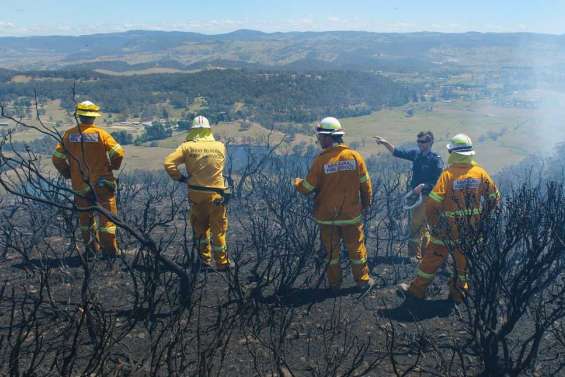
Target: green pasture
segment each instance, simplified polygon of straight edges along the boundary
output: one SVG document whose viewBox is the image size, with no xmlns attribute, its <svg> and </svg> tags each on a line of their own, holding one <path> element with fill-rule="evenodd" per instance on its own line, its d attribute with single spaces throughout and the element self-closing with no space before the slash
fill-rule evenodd
<svg viewBox="0 0 565 377">
<path fill-rule="evenodd" d="M 466 133 L 473 139 L 477 152 L 477 160 L 488 169 L 494 172 L 516 163 L 531 154 L 549 154 L 554 144 L 565 139 L 565 131 L 560 125 L 558 115 L 549 120 L 543 113 L 545 110 L 524 109 L 496 106 L 485 101 L 475 102 L 461 102 L 440 103 L 418 105 L 411 105 L 400 108 L 382 110 L 366 116 L 342 119 L 342 124 L 347 129 L 346 142 L 359 142 L 361 151 L 365 154 L 384 153 L 386 148 L 373 145 L 371 137 L 375 135 L 383 136 L 395 145 L 414 142 L 418 132 L 428 130 L 433 132 L 436 139 L 435 150 L 447 159 L 447 153 L 444 146 L 452 136 L 458 133 Z M 553 109 L 554 112 L 563 112 L 565 120 L 565 110 Z"/>
</svg>

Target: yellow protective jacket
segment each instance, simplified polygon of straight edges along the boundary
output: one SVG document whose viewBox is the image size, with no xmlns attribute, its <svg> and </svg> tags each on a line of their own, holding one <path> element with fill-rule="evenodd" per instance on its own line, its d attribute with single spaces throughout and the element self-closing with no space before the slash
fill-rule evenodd
<svg viewBox="0 0 565 377">
<path fill-rule="evenodd" d="M 361 211 L 371 205 L 372 191 L 371 181 L 363 157 L 357 152 L 351 149 L 347 145 L 339 144 L 322 151 L 314 161 L 306 179 L 295 182 L 296 189 L 303 194 L 315 193 L 314 219 L 320 224 L 333 225 L 342 225 L 357 224 L 362 222 Z"/>
<path fill-rule="evenodd" d="M 174 152 L 167 156 L 164 162 L 164 167 L 167 172 L 174 180 L 178 180 L 182 177 L 178 169 L 178 165 L 185 164 L 189 176 L 188 185 L 213 188 L 225 189 L 223 173 L 226 151 L 225 145 L 221 142 L 213 140 L 189 140 L 180 145 Z"/>
<path fill-rule="evenodd" d="M 457 240 L 461 226 L 477 224 L 481 220 L 481 215 L 493 209 L 499 200 L 500 195 L 493 180 L 485 170 L 474 162 L 466 164 L 456 163 L 451 165 L 442 172 L 435 186 L 429 195 L 429 199 L 425 203 L 426 216 L 431 227 L 432 243 L 445 244 Z"/>
<path fill-rule="evenodd" d="M 114 187 L 114 179 L 112 171 L 119 169 L 125 154 L 124 150 L 109 133 L 93 124 L 91 125 L 82 124 L 66 131 L 63 136 L 62 143 L 58 143 L 52 156 L 52 162 L 61 175 L 71 179 L 73 191 L 83 194 L 89 192 L 90 188 L 86 182 L 88 180 L 93 187 L 98 184 L 100 177 L 104 178 L 104 184 Z"/>
</svg>

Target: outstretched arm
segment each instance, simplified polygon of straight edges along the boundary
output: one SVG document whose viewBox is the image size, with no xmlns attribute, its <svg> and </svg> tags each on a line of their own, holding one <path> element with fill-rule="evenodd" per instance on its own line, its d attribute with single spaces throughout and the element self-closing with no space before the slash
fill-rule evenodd
<svg viewBox="0 0 565 377">
<path fill-rule="evenodd" d="M 374 136 L 375 141 L 377 144 L 378 145 L 383 145 L 392 153 L 394 152 L 395 148 L 395 146 L 382 137 L 378 136 Z"/>
<path fill-rule="evenodd" d="M 376 143 L 379 145 L 383 145 L 394 155 L 392 156 L 407 160 L 414 161 L 416 157 L 418 152 L 414 150 L 406 150 L 397 148 L 392 144 L 385 139 L 379 136 L 374 137 Z"/>
</svg>

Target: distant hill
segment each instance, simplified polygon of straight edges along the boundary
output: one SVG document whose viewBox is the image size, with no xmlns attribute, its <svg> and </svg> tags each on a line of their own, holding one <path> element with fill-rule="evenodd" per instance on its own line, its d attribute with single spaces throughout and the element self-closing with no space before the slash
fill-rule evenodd
<svg viewBox="0 0 565 377">
<path fill-rule="evenodd" d="M 22 74 L 0 70 L 0 103 L 18 104 L 24 98 L 33 98 L 36 92 L 41 100 L 60 100 L 65 109 L 71 111 L 74 106 L 71 89 L 76 85 L 76 94 L 81 98 L 88 98 L 98 103 L 109 113 L 136 114 L 144 119 L 158 116 L 157 106 L 167 105 L 176 110 L 185 111 L 197 100 L 205 102 L 206 114 L 217 120 L 245 119 L 258 121 L 263 125 L 272 125 L 279 122 L 310 122 L 329 113 L 339 117 L 365 115 L 380 108 L 403 105 L 419 97 L 420 87 L 413 85 L 400 84 L 388 78 L 373 73 L 344 71 L 311 74 L 288 72 L 254 72 L 222 69 L 218 70 L 205 70 L 194 73 L 150 74 L 133 77 L 106 75 L 89 71 L 39 71 Z M 3 82 L 2 75 L 7 79 Z"/>
<path fill-rule="evenodd" d="M 281 70 L 312 70 L 415 71 L 427 71 L 464 68 L 489 68 L 507 66 L 518 66 L 523 67 L 565 65 L 565 36 L 524 33 L 512 33 L 506 34 L 473 32 L 457 34 L 423 32 L 419 33 L 376 33 L 351 31 L 335 32 L 308 32 L 266 33 L 250 30 L 240 30 L 225 34 L 211 35 L 183 32 L 141 31 L 77 36 L 18 37 L 0 37 L 0 67 L 20 70 L 69 68 L 74 69 L 111 69 L 120 72 L 158 67 L 188 70 L 216 68 L 276 69 Z"/>
</svg>

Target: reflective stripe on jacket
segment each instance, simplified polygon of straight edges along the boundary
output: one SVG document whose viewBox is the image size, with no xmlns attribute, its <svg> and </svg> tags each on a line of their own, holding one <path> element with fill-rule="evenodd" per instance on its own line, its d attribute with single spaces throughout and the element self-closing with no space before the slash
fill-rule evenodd
<svg viewBox="0 0 565 377">
<path fill-rule="evenodd" d="M 94 125 L 81 124 L 66 131 L 62 138 L 62 142 L 57 145 L 52 156 L 52 162 L 61 175 L 71 179 L 73 190 L 80 193 L 87 193 L 90 189 L 83 178 L 88 178 L 91 185 L 95 186 L 101 177 L 109 182 L 113 182 L 113 177 L 112 170 L 116 170 L 120 168 L 123 159 L 125 155 L 125 151 L 108 132 Z"/>
<path fill-rule="evenodd" d="M 329 225 L 343 225 L 356 224 L 362 221 L 361 210 L 371 205 L 372 191 L 371 181 L 363 157 L 357 152 L 351 149 L 347 145 L 339 144 L 322 151 L 314 161 L 306 178 L 297 182 L 296 189 L 305 195 L 316 191 L 314 210 L 314 217 L 318 223 Z"/>
<path fill-rule="evenodd" d="M 493 209 L 499 199 L 500 195 L 492 179 L 486 171 L 475 163 L 471 164 L 453 164 L 443 171 L 425 204 L 426 215 L 429 223 L 432 228 L 432 234 L 436 240 L 446 243 L 450 240 L 456 240 L 459 233 L 459 227 L 465 224 L 478 224 L 484 211 Z"/>
</svg>

